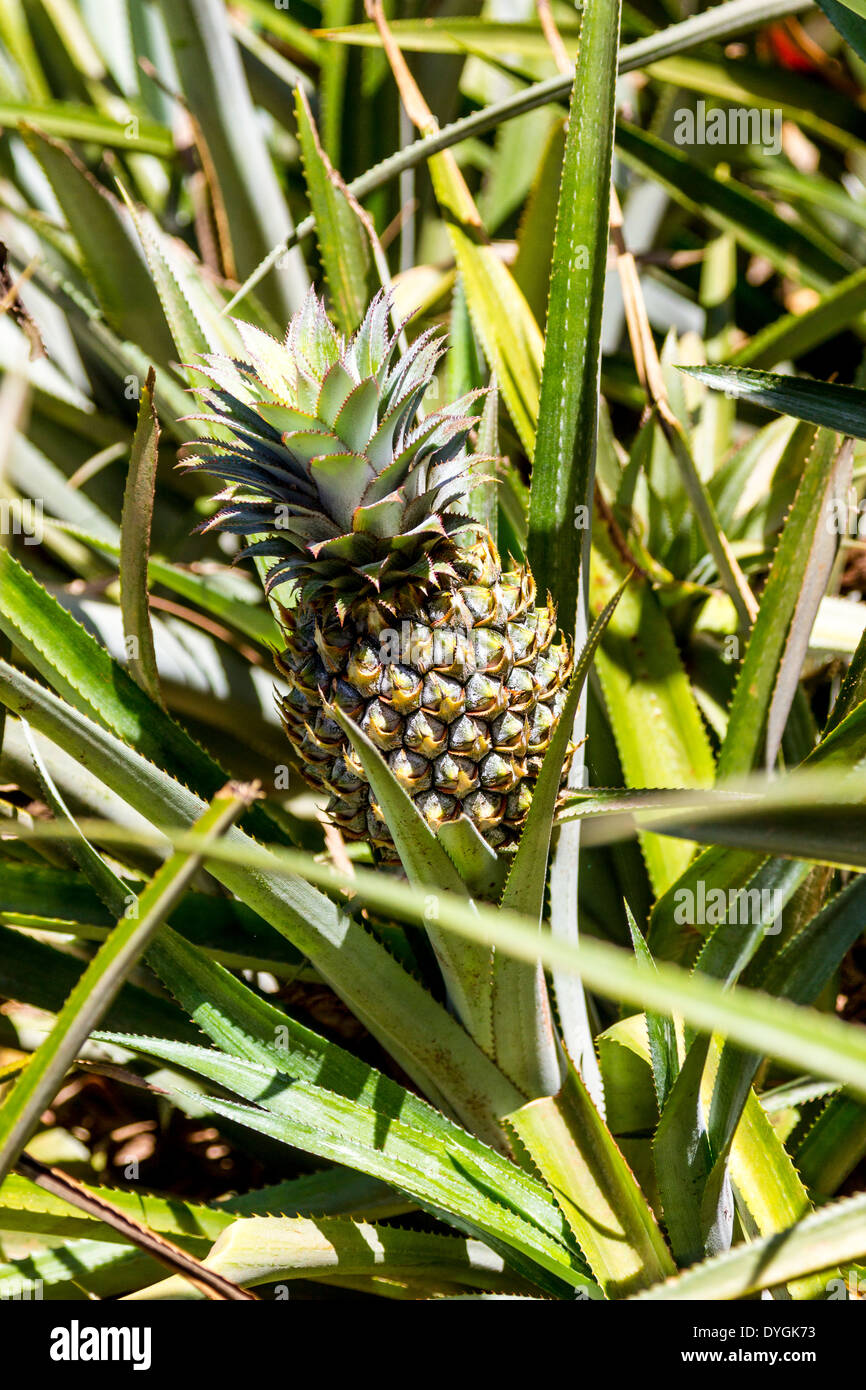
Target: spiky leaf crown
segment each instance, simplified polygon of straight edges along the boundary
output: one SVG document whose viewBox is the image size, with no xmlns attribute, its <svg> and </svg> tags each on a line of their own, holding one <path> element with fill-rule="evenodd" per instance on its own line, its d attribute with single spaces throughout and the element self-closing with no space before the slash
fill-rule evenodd
<svg viewBox="0 0 866 1390">
<path fill-rule="evenodd" d="M 321 302 L 311 290 L 301 310 L 290 321 L 283 344 L 254 326 L 238 322 L 244 357 L 203 356 L 211 388 L 201 391 L 211 413 L 197 418 L 230 431 L 231 443 L 202 440 L 183 448 L 182 466 L 215 474 L 231 486 L 218 497 L 224 504 L 201 528 L 257 537 L 242 553 L 274 557 L 267 588 L 292 580 L 304 600 L 332 598 L 341 613 L 348 603 L 384 595 L 397 586 L 413 585 L 422 592 L 455 576 L 456 534 L 474 523 L 467 510 L 471 459 L 465 445 L 475 417 L 466 414 L 478 392 L 419 419 L 420 407 L 444 347 L 432 331 L 422 334 L 405 353 L 397 355 L 398 335 L 389 328 L 390 303 L 384 293 L 376 296 L 355 335 L 347 343 L 334 329 Z"/>
</svg>

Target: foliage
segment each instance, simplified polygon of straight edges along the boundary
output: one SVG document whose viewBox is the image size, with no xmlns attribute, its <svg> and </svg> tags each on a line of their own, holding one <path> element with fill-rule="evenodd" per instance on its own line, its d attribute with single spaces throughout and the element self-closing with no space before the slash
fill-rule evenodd
<svg viewBox="0 0 866 1390">
<path fill-rule="evenodd" d="M 866 1074 L 860 946 L 866 921 L 866 662 L 862 498 L 866 490 L 866 191 L 866 23 L 855 5 L 731 0 L 682 19 L 687 7 L 597 0 L 494 6 L 459 0 L 429 16 L 413 5 L 301 0 L 290 11 L 254 0 L 19 0 L 0 9 L 0 990 L 0 1297 L 40 1287 L 47 1298 L 267 1298 L 291 1279 L 323 1299 L 340 1290 L 397 1300 L 493 1295 L 542 1299 L 827 1299 L 865 1256 Z M 240 319 L 280 338 L 313 284 L 347 336 L 383 287 L 404 352 L 431 328 L 448 342 L 424 402 L 428 411 L 478 393 L 472 502 L 504 556 L 530 563 L 575 648 L 574 674 L 516 847 L 494 848 L 465 816 L 433 833 L 362 730 L 338 710 L 402 861 L 396 872 L 363 840 L 348 845 L 300 777 L 275 711 L 272 652 L 295 594 L 264 590 L 265 554 L 234 564 L 244 538 L 207 527 L 219 505 L 204 472 L 175 467 L 201 433 L 226 443 L 219 419 L 201 416 L 202 354 L 241 355 Z M 107 1164 L 85 1123 L 45 1122 L 66 1091 L 96 1073 L 148 1132 L 200 1118 L 235 1165 L 232 1183 L 190 1163 L 182 1191 L 148 1155 Z"/>
</svg>

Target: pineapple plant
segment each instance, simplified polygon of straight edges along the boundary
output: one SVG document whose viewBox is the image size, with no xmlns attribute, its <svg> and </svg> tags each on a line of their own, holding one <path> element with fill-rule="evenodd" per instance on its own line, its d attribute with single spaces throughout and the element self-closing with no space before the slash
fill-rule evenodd
<svg viewBox="0 0 866 1390">
<path fill-rule="evenodd" d="M 0 1271 L 0 1298 L 77 1299 L 149 1300 L 314 1298 L 612 1300 L 749 1301 L 749 1323 L 788 1302 L 861 1295 L 866 1254 L 864 1000 L 866 685 L 861 517 L 866 429 L 862 183 L 863 19 L 829 0 L 784 32 L 762 0 L 727 0 L 658 30 L 659 6 L 612 2 L 541 6 L 544 24 L 457 13 L 432 17 L 367 0 L 364 26 L 339 6 L 280 7 L 215 0 L 123 0 L 125 44 L 90 0 L 28 1 L 0 26 Z M 783 150 L 671 144 L 674 101 L 730 93 L 733 76 L 755 105 L 787 108 Z M 287 734 L 293 757 L 351 846 L 283 784 Z M 586 761 L 559 791 L 570 739 L 586 733 Z M 421 135 L 396 149 L 398 100 Z M 765 64 L 793 49 L 797 83 Z M 221 1340 L 187 1339 L 196 1369 Z M 840 380 L 810 381 L 821 348 Z M 437 131 L 424 91 L 456 122 Z M 613 259 L 626 302 L 607 295 Z M 801 0 L 771 0 L 777 21 Z M 432 411 L 434 374 L 449 403 Z"/>
<path fill-rule="evenodd" d="M 494 848 L 513 846 L 524 823 L 535 779 L 562 707 L 573 662 L 569 642 L 556 634 L 556 609 L 550 597 L 541 606 L 527 565 L 505 570 L 487 527 L 471 517 L 469 495 L 480 461 L 469 452 L 475 394 L 422 416 L 442 344 L 430 329 L 400 353 L 386 294 L 376 296 L 356 333 L 346 343 L 331 324 L 323 302 L 311 291 L 280 343 L 253 325 L 239 323 L 245 358 L 206 357 L 208 437 L 183 449 L 183 467 L 219 475 L 230 486 L 203 528 L 254 537 L 240 553 L 272 560 L 265 587 L 277 596 L 284 645 L 275 662 L 289 689 L 279 702 L 283 723 L 303 777 L 328 797 L 328 812 L 348 840 L 368 840 L 384 861 L 396 859 L 393 838 L 356 754 L 333 713 L 334 705 L 362 727 L 432 830 L 464 814 Z"/>
</svg>

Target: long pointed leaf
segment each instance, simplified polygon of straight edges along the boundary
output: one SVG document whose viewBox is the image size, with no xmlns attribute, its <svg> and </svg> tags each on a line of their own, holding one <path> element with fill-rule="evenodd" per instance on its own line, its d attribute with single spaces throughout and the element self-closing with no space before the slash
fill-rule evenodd
<svg viewBox="0 0 866 1390">
<path fill-rule="evenodd" d="M 54 1095 L 66 1071 L 81 1046 L 116 995 L 126 977 L 202 863 L 201 856 L 195 853 L 177 853 L 162 867 L 138 901 L 138 912 L 120 923 L 77 982 L 51 1032 L 5 1100 L 0 1113 L 0 1180 L 5 1177 Z M 222 834 L 236 819 L 245 804 L 245 797 L 227 789 L 198 821 L 193 835 L 203 843 Z"/>
</svg>

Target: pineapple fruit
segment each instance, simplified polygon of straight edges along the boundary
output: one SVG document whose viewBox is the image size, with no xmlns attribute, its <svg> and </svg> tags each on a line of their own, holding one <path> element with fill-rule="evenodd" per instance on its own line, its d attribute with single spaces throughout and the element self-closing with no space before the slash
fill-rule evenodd
<svg viewBox="0 0 866 1390">
<path fill-rule="evenodd" d="M 340 338 L 313 292 L 289 325 L 283 344 L 253 326 L 239 322 L 243 358 L 204 357 L 209 437 L 184 448 L 183 465 L 219 476 L 230 486 L 217 498 L 223 505 L 203 526 L 252 538 L 242 553 L 273 558 L 266 588 L 276 590 L 285 644 L 275 662 L 289 689 L 280 702 L 282 720 L 302 774 L 310 785 L 328 795 L 328 813 L 348 839 L 367 839 L 385 862 L 396 860 L 392 837 L 352 746 L 332 714 L 335 705 L 364 729 L 432 829 L 465 814 L 493 847 L 513 846 L 523 825 L 542 758 L 562 708 L 572 664 L 570 645 L 556 635 L 554 604 L 536 605 L 536 587 L 528 567 L 504 571 L 489 531 L 469 514 L 471 467 L 479 462 L 467 452 L 474 395 L 422 417 L 422 404 L 443 348 L 432 332 L 422 335 L 401 355 L 386 296 L 377 296 L 350 342 Z"/>
</svg>

